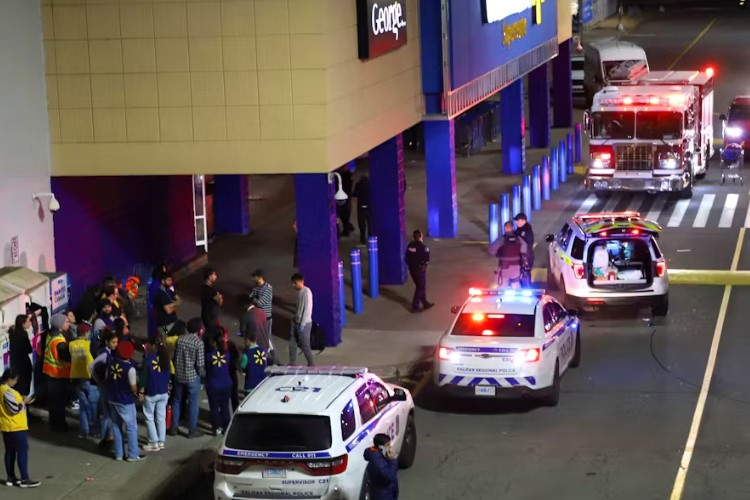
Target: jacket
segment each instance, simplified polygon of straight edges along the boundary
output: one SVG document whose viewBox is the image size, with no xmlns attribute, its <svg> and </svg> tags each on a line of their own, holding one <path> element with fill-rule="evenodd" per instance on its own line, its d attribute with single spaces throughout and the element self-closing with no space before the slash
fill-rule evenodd
<svg viewBox="0 0 750 500">
<path fill-rule="evenodd" d="M 68 346 L 63 335 L 59 331 L 55 334 L 47 336 L 44 352 L 43 372 L 52 378 L 70 378 L 70 367 Z"/>
<path fill-rule="evenodd" d="M 398 468 L 398 464 L 396 459 L 388 459 L 375 447 L 366 449 L 363 456 L 368 463 L 367 468 L 368 475 L 371 485 L 371 496 L 372 500 L 397 500 L 399 493 L 397 474 Z"/>
<path fill-rule="evenodd" d="M 27 415 L 25 405 L 23 404 L 22 397 L 17 391 L 6 384 L 0 385 L 0 432 L 15 432 L 28 430 Z"/>
<path fill-rule="evenodd" d="M 265 313 L 262 308 L 256 307 L 252 307 L 245 311 L 240 318 L 240 333 L 247 338 L 250 332 L 255 332 L 257 344 L 267 350 L 271 350 L 271 346 L 268 329 L 268 321 Z"/>
<path fill-rule="evenodd" d="M 512 233 L 507 233 L 503 238 L 503 242 L 497 251 L 496 255 L 499 260 L 499 268 L 506 268 L 512 266 L 521 266 L 521 258 L 525 250 L 525 242 L 519 237 Z"/>
<path fill-rule="evenodd" d="M 90 341 L 86 339 L 81 339 L 79 338 L 69 343 L 69 349 L 71 357 L 70 379 L 85 379 L 87 380 L 91 378 L 91 374 L 89 370 L 89 365 L 94 362 L 91 353 Z"/>
</svg>

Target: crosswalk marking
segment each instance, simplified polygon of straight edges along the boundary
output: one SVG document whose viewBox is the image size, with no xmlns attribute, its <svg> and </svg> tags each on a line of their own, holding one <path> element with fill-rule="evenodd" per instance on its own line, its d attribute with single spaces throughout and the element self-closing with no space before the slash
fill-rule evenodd
<svg viewBox="0 0 750 500">
<path fill-rule="evenodd" d="M 731 228 L 734 216 L 738 202 L 739 196 L 738 194 L 728 194 L 724 206 L 719 224 L 719 228 Z"/>
<path fill-rule="evenodd" d="M 748 206 L 748 211 L 745 219 L 744 226 L 746 228 L 750 228 L 750 206 Z"/>
<path fill-rule="evenodd" d="M 620 193 L 614 193 L 604 206 L 602 210 L 604 212 L 613 212 L 620 201 L 622 196 Z"/>
<path fill-rule="evenodd" d="M 705 227 L 709 217 L 711 209 L 715 199 L 715 194 L 707 194 L 703 196 L 700 204 L 699 209 L 693 224 L 693 227 L 697 228 L 701 228 Z"/>
<path fill-rule="evenodd" d="M 634 195 L 631 200 L 626 209 L 626 211 L 631 211 L 636 212 L 644 201 L 646 200 L 641 196 Z"/>
<path fill-rule="evenodd" d="M 595 205 L 598 200 L 597 195 L 591 194 L 586 198 L 577 211 L 576 214 L 581 214 L 590 212 L 592 207 Z"/>
<path fill-rule="evenodd" d="M 680 224 L 689 206 L 690 200 L 688 199 L 684 199 L 677 202 L 670 218 L 667 225 L 669 227 L 678 227 Z"/>
<path fill-rule="evenodd" d="M 666 203 L 667 199 L 666 197 L 658 197 L 654 202 L 646 217 L 646 218 L 650 220 L 657 221 Z"/>
</svg>

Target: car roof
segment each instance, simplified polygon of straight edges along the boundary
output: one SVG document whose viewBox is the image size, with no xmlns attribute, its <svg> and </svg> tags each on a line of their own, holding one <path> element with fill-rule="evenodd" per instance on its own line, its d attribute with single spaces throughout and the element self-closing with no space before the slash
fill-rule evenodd
<svg viewBox="0 0 750 500">
<path fill-rule="evenodd" d="M 524 291 L 498 289 L 484 291 L 489 294 L 469 297 L 461 313 L 488 312 L 500 312 L 508 314 L 529 315 L 534 314 L 537 305 L 543 300 L 544 294 L 544 290 L 535 290 L 528 296 L 524 295 Z"/>
<path fill-rule="evenodd" d="M 599 52 L 601 61 L 634 60 L 646 59 L 646 54 L 644 48 L 629 42 L 618 40 L 602 40 L 589 44 Z"/>
<path fill-rule="evenodd" d="M 316 415 L 327 414 L 329 406 L 333 403 L 348 389 L 354 385 L 363 381 L 368 370 L 364 369 L 359 375 L 340 374 L 335 371 L 343 367 L 329 367 L 333 370 L 328 373 L 307 373 L 303 367 L 278 367 L 288 372 L 298 368 L 298 373 L 280 374 L 271 373 L 242 403 L 238 409 L 238 413 L 271 413 Z M 319 371 L 327 367 L 314 367 Z M 284 401 L 286 395 L 288 400 Z"/>
<path fill-rule="evenodd" d="M 645 234 L 655 234 L 661 232 L 662 228 L 658 223 L 642 217 L 638 212 L 627 211 L 625 212 L 608 212 L 577 214 L 571 220 L 572 224 L 587 238 L 596 237 L 600 236 L 602 232 L 609 231 L 632 230 L 637 230 Z"/>
<path fill-rule="evenodd" d="M 746 95 L 742 96 L 736 96 L 733 100 L 731 104 L 732 107 L 741 107 L 750 106 L 750 95 Z"/>
</svg>

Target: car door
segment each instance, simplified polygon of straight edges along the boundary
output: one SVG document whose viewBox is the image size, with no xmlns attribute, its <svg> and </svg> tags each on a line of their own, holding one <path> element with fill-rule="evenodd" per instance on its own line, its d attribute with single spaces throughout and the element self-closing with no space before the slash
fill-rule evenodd
<svg viewBox="0 0 750 500">
<path fill-rule="evenodd" d="M 394 446 L 399 443 L 403 433 L 401 427 L 401 423 L 406 421 L 399 413 L 406 405 L 399 405 L 391 399 L 391 394 L 385 385 L 378 381 L 373 379 L 368 382 L 369 391 L 375 401 L 380 418 L 379 427 L 386 430 L 377 432 L 382 432 L 390 436 Z"/>
<path fill-rule="evenodd" d="M 574 335 L 569 324 L 567 311 L 557 302 L 550 302 L 551 313 L 555 319 L 555 323 L 559 333 L 556 342 L 558 346 L 559 357 L 561 361 L 561 372 L 568 368 L 574 354 Z"/>
</svg>

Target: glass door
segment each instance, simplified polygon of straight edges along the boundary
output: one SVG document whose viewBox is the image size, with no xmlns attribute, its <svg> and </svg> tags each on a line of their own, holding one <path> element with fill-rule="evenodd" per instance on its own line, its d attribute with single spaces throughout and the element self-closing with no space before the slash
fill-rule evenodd
<svg viewBox="0 0 750 500">
<path fill-rule="evenodd" d="M 196 246 L 202 246 L 207 253 L 208 247 L 206 204 L 205 179 L 204 175 L 193 175 L 193 197 L 194 219 L 195 238 Z"/>
</svg>

